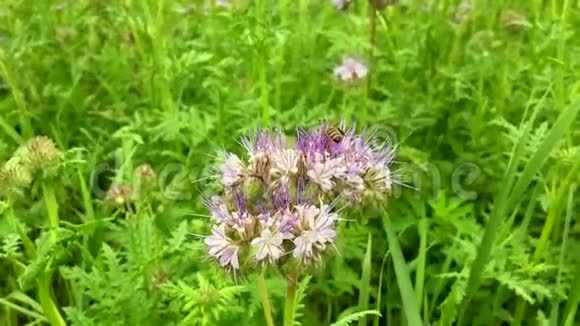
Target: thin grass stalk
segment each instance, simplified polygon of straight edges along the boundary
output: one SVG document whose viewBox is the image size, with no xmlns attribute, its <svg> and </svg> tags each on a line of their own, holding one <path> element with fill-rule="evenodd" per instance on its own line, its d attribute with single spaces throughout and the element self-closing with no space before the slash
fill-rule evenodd
<svg viewBox="0 0 580 326">
<path fill-rule="evenodd" d="M 416 298 L 409 275 L 408 268 L 398 241 L 397 236 L 390 221 L 390 219 L 386 212 L 383 221 L 383 223 L 392 257 L 397 282 L 402 300 L 404 315 L 409 325 L 418 326 L 423 325 L 420 312 L 416 300 Z"/>
<path fill-rule="evenodd" d="M 50 286 L 50 278 L 47 274 L 43 274 L 45 275 L 40 276 L 37 282 L 38 286 L 38 293 L 40 302 L 46 317 L 49 321 L 52 326 L 66 326 L 65 322 L 59 311 L 57 306 L 51 295 Z"/>
<path fill-rule="evenodd" d="M 367 248 L 363 261 L 361 277 L 359 285 L 359 291 L 358 311 L 364 311 L 368 310 L 370 294 L 371 271 L 372 243 L 372 234 L 368 233 Z M 358 325 L 361 326 L 367 325 L 367 319 L 364 315 L 359 321 Z"/>
<path fill-rule="evenodd" d="M 426 217 L 422 217 L 418 225 L 420 241 L 419 248 L 419 252 L 417 266 L 415 281 L 415 288 L 416 298 L 419 310 L 420 310 L 422 305 L 423 299 L 423 293 L 425 277 L 426 262 L 427 244 L 427 230 L 428 226 Z"/>
<path fill-rule="evenodd" d="M 33 136 L 33 132 L 30 115 L 27 109 L 22 90 L 18 86 L 14 77 L 7 64 L 5 59 L 5 55 L 4 51 L 0 48 L 0 76 L 6 83 L 11 91 L 12 96 L 16 104 L 17 109 L 19 113 L 19 122 L 22 129 L 22 134 L 26 140 L 27 139 Z M 15 136 L 12 132 L 9 132 L 9 135 Z"/>
<path fill-rule="evenodd" d="M 533 254 L 532 263 L 538 263 L 542 258 L 547 247 L 554 228 L 562 212 L 565 196 L 568 191 L 570 185 L 576 176 L 580 166 L 580 162 L 577 162 L 573 168 L 569 172 L 565 179 L 560 186 L 558 191 L 551 202 L 551 208 L 549 211 L 548 216 L 542 230 L 540 237 Z M 527 302 L 519 298 L 514 315 L 514 325 L 519 325 L 522 323 L 526 313 L 527 307 Z"/>
</svg>

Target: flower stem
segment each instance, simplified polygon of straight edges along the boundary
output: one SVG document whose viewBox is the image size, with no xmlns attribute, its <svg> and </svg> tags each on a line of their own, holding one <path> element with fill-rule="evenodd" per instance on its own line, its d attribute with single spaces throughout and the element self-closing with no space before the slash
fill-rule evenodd
<svg viewBox="0 0 580 326">
<path fill-rule="evenodd" d="M 274 326 L 269 298 L 268 292 L 265 281 L 264 272 L 265 271 L 261 271 L 259 274 L 258 279 L 258 284 L 261 298 L 264 311 L 265 318 L 268 326 Z"/>
<path fill-rule="evenodd" d="M 287 276 L 287 288 L 285 308 L 284 317 L 284 326 L 293 326 L 295 314 L 295 301 L 297 287 L 298 277 L 297 272 L 293 271 Z"/>
<path fill-rule="evenodd" d="M 58 207 L 58 203 L 52 185 L 45 183 L 43 186 L 43 191 L 44 199 L 48 215 L 50 228 L 51 237 L 53 242 L 55 243 L 59 240 L 58 231 L 59 224 Z"/>
</svg>

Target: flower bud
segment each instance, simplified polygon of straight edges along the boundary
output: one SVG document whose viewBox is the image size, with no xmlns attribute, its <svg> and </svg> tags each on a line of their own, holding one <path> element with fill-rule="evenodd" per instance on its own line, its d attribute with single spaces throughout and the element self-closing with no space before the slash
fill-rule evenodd
<svg viewBox="0 0 580 326">
<path fill-rule="evenodd" d="M 122 207 L 132 202 L 133 192 L 133 188 L 128 185 L 119 185 L 111 188 L 107 193 L 106 198 L 107 202 L 111 203 L 113 206 Z"/>
<path fill-rule="evenodd" d="M 17 193 L 21 193 L 25 188 L 29 187 L 32 182 L 32 175 L 30 171 L 26 165 L 21 164 L 20 160 L 15 157 L 10 160 L 0 168 L 0 191 L 4 192 L 7 195 L 9 195 Z"/>
<path fill-rule="evenodd" d="M 34 173 L 39 170 L 43 172 L 55 167 L 58 161 L 59 152 L 54 143 L 50 138 L 43 136 L 37 136 L 29 141 L 23 146 L 16 151 L 15 156 L 22 160 L 25 165 L 28 165 L 32 173 Z"/>
<path fill-rule="evenodd" d="M 155 185 L 156 179 L 157 179 L 157 175 L 155 171 L 150 164 L 140 164 L 135 170 L 135 176 L 136 184 L 141 188 L 150 188 Z"/>
</svg>

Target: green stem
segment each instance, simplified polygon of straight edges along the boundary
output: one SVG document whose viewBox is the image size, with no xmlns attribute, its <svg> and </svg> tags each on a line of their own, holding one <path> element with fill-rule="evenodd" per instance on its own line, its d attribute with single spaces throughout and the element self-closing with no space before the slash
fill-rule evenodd
<svg viewBox="0 0 580 326">
<path fill-rule="evenodd" d="M 44 182 L 43 187 L 43 194 L 49 220 L 50 230 L 52 241 L 56 243 L 59 237 L 58 234 L 59 221 L 58 210 L 58 203 L 52 186 Z"/>
<path fill-rule="evenodd" d="M 268 326 L 274 326 L 273 318 L 272 317 L 271 306 L 269 298 L 268 292 L 265 281 L 264 271 L 259 272 L 258 280 L 258 284 L 261 298 L 263 306 L 265 318 Z"/>
<path fill-rule="evenodd" d="M 40 302 L 46 317 L 49 321 L 52 326 L 67 326 L 59 311 L 50 293 L 50 283 L 46 275 L 42 275 L 37 282 L 38 286 L 39 296 Z"/>
<path fill-rule="evenodd" d="M 293 271 L 287 276 L 287 287 L 285 307 L 284 318 L 284 326 L 293 326 L 295 314 L 295 301 L 298 280 L 298 276 L 297 272 Z"/>
</svg>

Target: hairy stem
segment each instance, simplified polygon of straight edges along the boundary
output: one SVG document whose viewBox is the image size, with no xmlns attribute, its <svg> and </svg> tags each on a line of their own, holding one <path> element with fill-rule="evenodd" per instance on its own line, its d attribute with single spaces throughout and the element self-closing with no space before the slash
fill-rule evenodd
<svg viewBox="0 0 580 326">
<path fill-rule="evenodd" d="M 38 283 L 39 299 L 40 302 L 46 317 L 52 326 L 66 326 L 65 322 L 59 311 L 57 306 L 51 295 L 50 290 L 50 281 L 48 275 L 42 275 L 37 282 Z"/>
<path fill-rule="evenodd" d="M 43 194 L 46 207 L 48 215 L 50 228 L 51 238 L 53 242 L 58 242 L 58 230 L 59 224 L 58 207 L 58 203 L 52 186 L 44 182 L 43 187 Z"/>
<path fill-rule="evenodd" d="M 265 318 L 268 326 L 274 326 L 273 318 L 272 317 L 271 306 L 268 293 L 267 287 L 266 287 L 264 271 L 263 270 L 259 273 L 258 278 L 258 284 L 263 307 L 264 311 Z"/>
<path fill-rule="evenodd" d="M 292 326 L 294 322 L 295 312 L 296 311 L 295 306 L 295 301 L 297 288 L 298 278 L 298 273 L 292 270 L 287 277 L 287 287 L 285 308 L 284 317 L 284 326 Z"/>
</svg>

